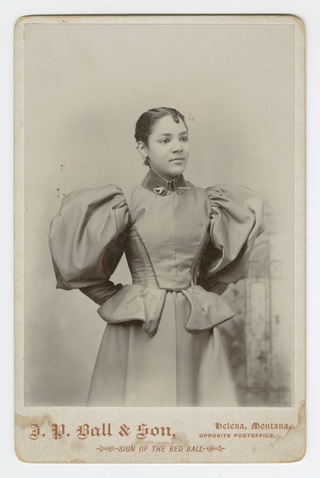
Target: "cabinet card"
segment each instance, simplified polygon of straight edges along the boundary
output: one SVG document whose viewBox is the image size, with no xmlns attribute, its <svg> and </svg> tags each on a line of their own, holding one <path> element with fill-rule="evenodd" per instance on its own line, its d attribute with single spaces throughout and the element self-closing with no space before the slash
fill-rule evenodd
<svg viewBox="0 0 320 478">
<path fill-rule="evenodd" d="M 33 463 L 279 463 L 301 460 L 305 451 L 305 91 L 304 26 L 297 17 L 286 15 L 143 15 L 101 16 L 33 16 L 20 18 L 15 29 L 15 226 L 16 230 L 15 419 L 16 453 L 20 460 Z M 141 113 L 158 107 L 174 108 L 184 116 L 167 113 L 137 129 L 136 125 Z M 150 169 L 154 175 L 141 183 Z"/>
</svg>

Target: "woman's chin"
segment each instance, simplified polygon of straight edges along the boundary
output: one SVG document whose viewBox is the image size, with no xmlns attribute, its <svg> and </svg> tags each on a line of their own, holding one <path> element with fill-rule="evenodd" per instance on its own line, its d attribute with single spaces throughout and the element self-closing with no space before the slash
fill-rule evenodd
<svg viewBox="0 0 320 478">
<path fill-rule="evenodd" d="M 183 174 L 184 171 L 186 166 L 185 162 L 180 162 L 174 163 L 175 162 L 171 163 L 170 174 L 171 176 L 172 174 L 172 178 L 177 176 L 178 175 Z"/>
</svg>

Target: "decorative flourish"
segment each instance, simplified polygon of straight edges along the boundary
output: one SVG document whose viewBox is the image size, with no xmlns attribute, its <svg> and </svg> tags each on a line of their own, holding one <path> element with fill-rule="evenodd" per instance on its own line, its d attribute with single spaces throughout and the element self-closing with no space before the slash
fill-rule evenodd
<svg viewBox="0 0 320 478">
<path fill-rule="evenodd" d="M 177 190 L 177 194 L 178 194 L 180 195 L 184 193 L 184 191 L 188 190 L 191 188 L 189 187 L 178 187 Z"/>
<path fill-rule="evenodd" d="M 220 452 L 224 450 L 225 448 L 221 446 L 217 447 L 211 445 L 207 447 L 207 449 L 209 452 L 216 451 L 220 451 Z"/>
<path fill-rule="evenodd" d="M 166 191 L 165 187 L 161 186 L 159 187 L 153 188 L 153 190 L 156 194 L 161 195 L 163 195 L 165 193 L 166 195 L 167 189 Z"/>
<path fill-rule="evenodd" d="M 110 446 L 106 447 L 101 446 L 95 449 L 101 451 L 99 452 L 106 451 L 111 452 L 115 450 L 116 448 L 114 446 Z"/>
</svg>

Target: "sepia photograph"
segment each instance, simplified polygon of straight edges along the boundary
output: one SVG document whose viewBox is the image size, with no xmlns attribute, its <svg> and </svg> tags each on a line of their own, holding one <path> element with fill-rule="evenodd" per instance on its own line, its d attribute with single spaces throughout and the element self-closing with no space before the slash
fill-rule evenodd
<svg viewBox="0 0 320 478">
<path fill-rule="evenodd" d="M 80 455 L 84 462 L 257 462 L 296 461 L 304 455 L 305 346 L 304 287 L 304 98 L 304 29 L 301 20 L 290 15 L 240 16 L 191 15 L 153 16 L 124 15 L 120 16 L 40 16 L 20 18 L 15 33 L 16 258 L 16 438 L 20 455 L 28 462 L 68 462 Z M 251 456 L 258 443 L 259 452 Z"/>
</svg>

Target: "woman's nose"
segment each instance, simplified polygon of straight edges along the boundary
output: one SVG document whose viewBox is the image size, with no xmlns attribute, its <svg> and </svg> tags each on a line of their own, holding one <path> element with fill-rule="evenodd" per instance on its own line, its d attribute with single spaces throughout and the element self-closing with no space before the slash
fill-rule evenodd
<svg viewBox="0 0 320 478">
<path fill-rule="evenodd" d="M 183 151 L 183 146 L 182 142 L 178 139 L 178 140 L 173 141 L 172 146 L 172 150 L 176 152 L 181 151 Z"/>
</svg>

